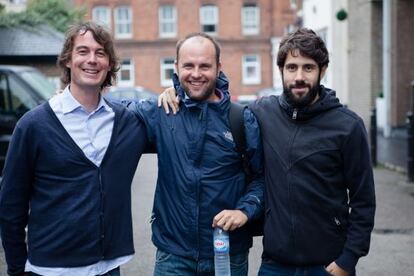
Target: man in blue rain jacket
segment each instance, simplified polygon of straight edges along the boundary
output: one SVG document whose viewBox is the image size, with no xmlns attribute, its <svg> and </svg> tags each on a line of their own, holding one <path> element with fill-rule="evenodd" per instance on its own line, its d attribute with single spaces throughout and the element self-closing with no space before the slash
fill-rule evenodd
<svg viewBox="0 0 414 276">
<path fill-rule="evenodd" d="M 129 109 L 133 110 L 146 123 L 149 139 L 156 147 L 159 171 L 153 209 L 152 226 L 152 242 L 158 247 L 154 275 L 195 275 L 199 273 L 214 275 L 213 227 L 218 226 L 230 231 L 230 250 L 232 275 L 247 275 L 248 250 L 252 245 L 252 238 L 244 224 L 257 218 L 263 212 L 263 199 L 264 181 L 262 163 L 262 148 L 259 127 L 254 115 L 248 110 L 244 110 L 244 122 L 246 141 L 246 151 L 254 179 L 250 184 L 246 184 L 241 157 L 236 149 L 229 124 L 230 96 L 228 90 L 228 82 L 224 74 L 220 72 L 220 48 L 214 39 L 202 33 L 196 33 L 188 36 L 177 44 L 177 56 L 176 67 L 178 74 L 174 76 L 174 85 L 181 99 L 179 112 L 174 116 L 170 116 L 153 101 L 147 101 L 129 104 Z"/>
</svg>

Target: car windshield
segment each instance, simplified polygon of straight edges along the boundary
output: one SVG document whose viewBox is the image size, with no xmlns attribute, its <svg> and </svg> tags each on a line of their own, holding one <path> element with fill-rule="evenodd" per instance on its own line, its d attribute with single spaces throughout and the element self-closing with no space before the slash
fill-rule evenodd
<svg viewBox="0 0 414 276">
<path fill-rule="evenodd" d="M 56 91 L 56 87 L 48 80 L 42 75 L 36 71 L 28 70 L 30 71 L 21 71 L 20 76 L 32 86 L 44 99 L 48 99 L 51 98 Z"/>
<path fill-rule="evenodd" d="M 129 88 L 113 88 L 105 94 L 109 98 L 121 100 L 139 100 L 153 98 L 157 96 L 155 93 L 145 89 L 141 88 L 127 87 Z"/>
</svg>

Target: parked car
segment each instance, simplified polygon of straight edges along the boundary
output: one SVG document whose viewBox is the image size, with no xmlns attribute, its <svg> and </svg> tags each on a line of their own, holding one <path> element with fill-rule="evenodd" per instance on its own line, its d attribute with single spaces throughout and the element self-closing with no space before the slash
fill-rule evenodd
<svg viewBox="0 0 414 276">
<path fill-rule="evenodd" d="M 13 130 L 18 120 L 25 113 L 36 106 L 46 101 L 55 93 L 56 89 L 55 85 L 48 81 L 44 75 L 34 68 L 25 66 L 0 65 L 0 175 L 2 174 L 5 158 Z"/>
<path fill-rule="evenodd" d="M 275 87 L 268 87 L 270 88 L 265 88 L 258 91 L 256 94 L 258 98 L 274 95 L 281 95 L 283 92 L 283 88 L 281 87 L 273 88 Z"/>
<path fill-rule="evenodd" d="M 154 98 L 158 97 L 158 94 L 152 91 L 139 86 L 134 86 L 136 87 L 111 87 L 108 91 L 104 93 L 104 97 L 105 97 L 110 100 L 124 100 L 122 99 L 131 100 L 135 100 L 137 101 L 145 99 Z"/>
<path fill-rule="evenodd" d="M 247 105 L 253 102 L 257 99 L 257 96 L 255 95 L 250 94 L 248 95 L 233 95 L 231 96 L 231 100 L 238 103 L 242 105 Z"/>
</svg>

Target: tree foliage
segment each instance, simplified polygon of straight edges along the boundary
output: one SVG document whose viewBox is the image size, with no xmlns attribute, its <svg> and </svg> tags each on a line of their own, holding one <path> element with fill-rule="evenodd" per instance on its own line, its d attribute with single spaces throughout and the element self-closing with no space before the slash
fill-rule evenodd
<svg viewBox="0 0 414 276">
<path fill-rule="evenodd" d="M 65 32 L 69 25 L 83 20 L 86 11 L 82 8 L 77 8 L 70 6 L 67 0 L 32 0 L 28 2 L 27 8 L 25 11 L 16 13 L 16 12 L 5 13 L 0 11 L 0 27 L 10 27 L 15 26 L 30 27 L 42 24 L 46 24 L 61 32 Z"/>
</svg>

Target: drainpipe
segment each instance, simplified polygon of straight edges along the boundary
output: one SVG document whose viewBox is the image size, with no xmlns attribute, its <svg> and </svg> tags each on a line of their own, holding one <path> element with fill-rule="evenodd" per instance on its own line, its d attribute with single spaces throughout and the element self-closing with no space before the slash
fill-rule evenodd
<svg viewBox="0 0 414 276">
<path fill-rule="evenodd" d="M 272 82 L 273 88 L 280 87 L 282 87 L 283 86 L 282 81 L 280 74 L 279 69 L 277 65 L 277 56 L 279 48 L 280 40 L 281 42 L 281 37 L 273 37 L 271 38 L 272 52 L 272 75 L 273 77 Z"/>
<path fill-rule="evenodd" d="M 386 122 L 384 128 L 384 137 L 388 138 L 391 133 L 391 93 L 391 57 L 391 0 L 383 0 L 383 91 L 385 103 Z"/>
</svg>

